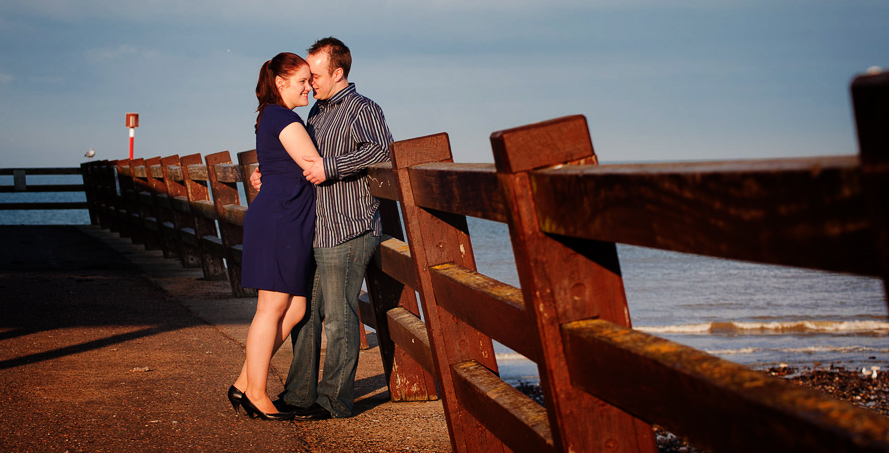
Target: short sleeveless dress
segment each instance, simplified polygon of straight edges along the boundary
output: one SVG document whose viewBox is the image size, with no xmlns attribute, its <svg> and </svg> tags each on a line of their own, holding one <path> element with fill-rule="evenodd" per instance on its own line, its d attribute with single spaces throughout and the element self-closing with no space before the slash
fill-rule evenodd
<svg viewBox="0 0 889 453">
<path fill-rule="evenodd" d="M 280 292 L 300 296 L 307 296 L 310 290 L 312 251 L 315 217 L 315 188 L 303 175 L 303 171 L 286 151 L 279 139 L 280 132 L 294 121 L 306 125 L 298 114 L 279 105 L 264 106 L 256 138 L 256 147 L 262 185 L 258 195 L 249 206 L 244 221 L 241 283 L 243 287 Z"/>
</svg>

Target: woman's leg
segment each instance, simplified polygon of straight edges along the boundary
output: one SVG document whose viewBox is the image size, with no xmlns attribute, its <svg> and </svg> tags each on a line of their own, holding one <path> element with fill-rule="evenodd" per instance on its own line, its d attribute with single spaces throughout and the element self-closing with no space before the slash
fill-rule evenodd
<svg viewBox="0 0 889 453">
<path fill-rule="evenodd" d="M 257 309 L 247 335 L 246 348 L 246 360 L 244 366 L 246 377 L 246 387 L 244 391 L 251 402 L 261 411 L 267 413 L 273 413 L 277 412 L 267 394 L 267 384 L 269 364 L 276 344 L 280 345 L 278 341 L 281 322 L 290 304 L 292 298 L 290 294 L 261 290 L 258 293 Z"/>
<path fill-rule="evenodd" d="M 248 333 L 247 359 L 244 363 L 239 376 L 234 385 L 238 389 L 246 392 L 251 380 L 248 374 L 248 362 L 255 365 L 261 365 L 260 358 L 265 355 L 266 349 L 261 348 L 257 344 L 256 354 L 251 354 L 251 347 L 255 341 L 265 341 L 268 335 L 267 322 L 275 316 L 282 301 L 281 296 L 285 297 L 286 301 L 283 315 L 278 316 L 272 348 L 265 362 L 265 373 L 262 378 L 262 396 L 255 397 L 260 400 L 267 399 L 266 388 L 268 369 L 268 364 L 271 358 L 283 343 L 295 325 L 301 321 L 305 313 L 306 303 L 306 298 L 302 296 L 291 296 L 286 294 L 260 290 L 257 306 L 257 311 Z M 256 376 L 262 373 L 262 369 L 256 369 Z M 251 397 L 251 401 L 255 404 L 261 404 Z M 263 354 L 255 359 L 251 360 L 258 354 Z M 251 332 L 256 334 L 251 338 Z"/>
</svg>

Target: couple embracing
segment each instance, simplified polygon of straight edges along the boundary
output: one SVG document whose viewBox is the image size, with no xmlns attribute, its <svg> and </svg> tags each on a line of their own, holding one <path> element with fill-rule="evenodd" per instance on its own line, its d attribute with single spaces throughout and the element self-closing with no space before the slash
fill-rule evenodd
<svg viewBox="0 0 889 453">
<path fill-rule="evenodd" d="M 241 286 L 258 289 L 257 309 L 247 335 L 246 358 L 239 376 L 229 389 L 228 397 L 236 412 L 242 405 L 249 416 L 270 420 L 310 420 L 351 417 L 359 349 L 358 298 L 368 262 L 381 242 L 379 203 L 371 194 L 366 178 L 367 166 L 388 160 L 392 137 L 379 105 L 356 92 L 355 85 L 348 80 L 351 63 L 351 52 L 340 40 L 330 37 L 319 40 L 308 49 L 306 60 L 292 53 L 281 53 L 262 65 L 256 89 L 259 104 L 255 131 L 259 170 L 251 176 L 251 185 L 261 189 L 245 215 Z M 266 389 L 270 359 L 290 334 L 294 353 L 283 394 L 273 402 Z M 322 380 L 318 382 L 322 324 L 328 338 Z M 316 100 L 305 122 L 293 109 L 307 104 L 310 91 Z"/>
</svg>

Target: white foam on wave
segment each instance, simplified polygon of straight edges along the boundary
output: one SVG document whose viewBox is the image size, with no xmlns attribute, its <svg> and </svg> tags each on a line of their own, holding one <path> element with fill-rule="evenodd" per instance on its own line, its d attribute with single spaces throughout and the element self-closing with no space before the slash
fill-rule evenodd
<svg viewBox="0 0 889 453">
<path fill-rule="evenodd" d="M 856 334 L 883 335 L 889 334 L 889 322 L 868 320 L 870 321 L 796 321 L 774 322 L 718 322 L 665 326 L 635 326 L 636 330 L 654 334 L 783 334 L 789 333 Z"/>
<path fill-rule="evenodd" d="M 706 350 L 707 353 L 718 355 L 752 354 L 766 352 L 797 353 L 811 354 L 826 353 L 838 353 L 842 354 L 863 353 L 889 353 L 889 348 L 878 348 L 855 345 L 848 346 L 811 346 L 795 348 L 765 348 L 747 347 L 735 349 Z"/>
</svg>

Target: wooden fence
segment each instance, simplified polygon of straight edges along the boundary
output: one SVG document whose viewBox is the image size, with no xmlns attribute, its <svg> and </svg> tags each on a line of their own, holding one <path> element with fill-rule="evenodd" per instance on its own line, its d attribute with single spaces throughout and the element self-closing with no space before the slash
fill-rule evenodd
<svg viewBox="0 0 889 453">
<path fill-rule="evenodd" d="M 857 77 L 851 89 L 860 143 L 860 156 L 702 163 L 598 166 L 584 117 L 573 116 L 494 133 L 491 138 L 495 164 L 454 164 L 446 133 L 396 142 L 391 149 L 392 163 L 374 166 L 367 173 L 374 195 L 380 199 L 386 237 L 367 276 L 368 297 L 361 304 L 361 320 L 376 330 L 393 401 L 435 400 L 441 392 L 451 442 L 456 451 L 575 451 L 656 452 L 651 424 L 657 424 L 713 452 L 787 452 L 889 451 L 889 418 L 682 345 L 632 329 L 615 243 L 620 243 L 709 256 L 873 276 L 889 277 L 889 73 Z M 237 192 L 240 183 L 250 202 L 255 194 L 244 182 L 255 167 L 255 151 L 238 153 L 238 165 L 231 162 L 228 152 L 165 158 L 92 162 L 83 166 L 92 211 L 99 224 L 191 266 L 202 266 L 207 278 L 229 278 L 234 295 L 252 294 L 239 286 L 241 224 L 246 210 Z M 508 224 L 521 288 L 515 288 L 477 272 L 466 216 Z M 536 362 L 546 407 L 537 404 L 499 378 L 492 339 Z"/>
<path fill-rule="evenodd" d="M 28 184 L 28 176 L 44 176 L 77 175 L 81 174 L 81 170 L 77 168 L 1 168 L 0 175 L 13 176 L 13 185 L 0 185 L 0 193 L 42 193 L 65 192 L 84 192 L 85 188 L 83 184 Z M 2 202 L 0 206 L 0 210 L 26 210 L 87 209 L 87 202 Z"/>
</svg>

